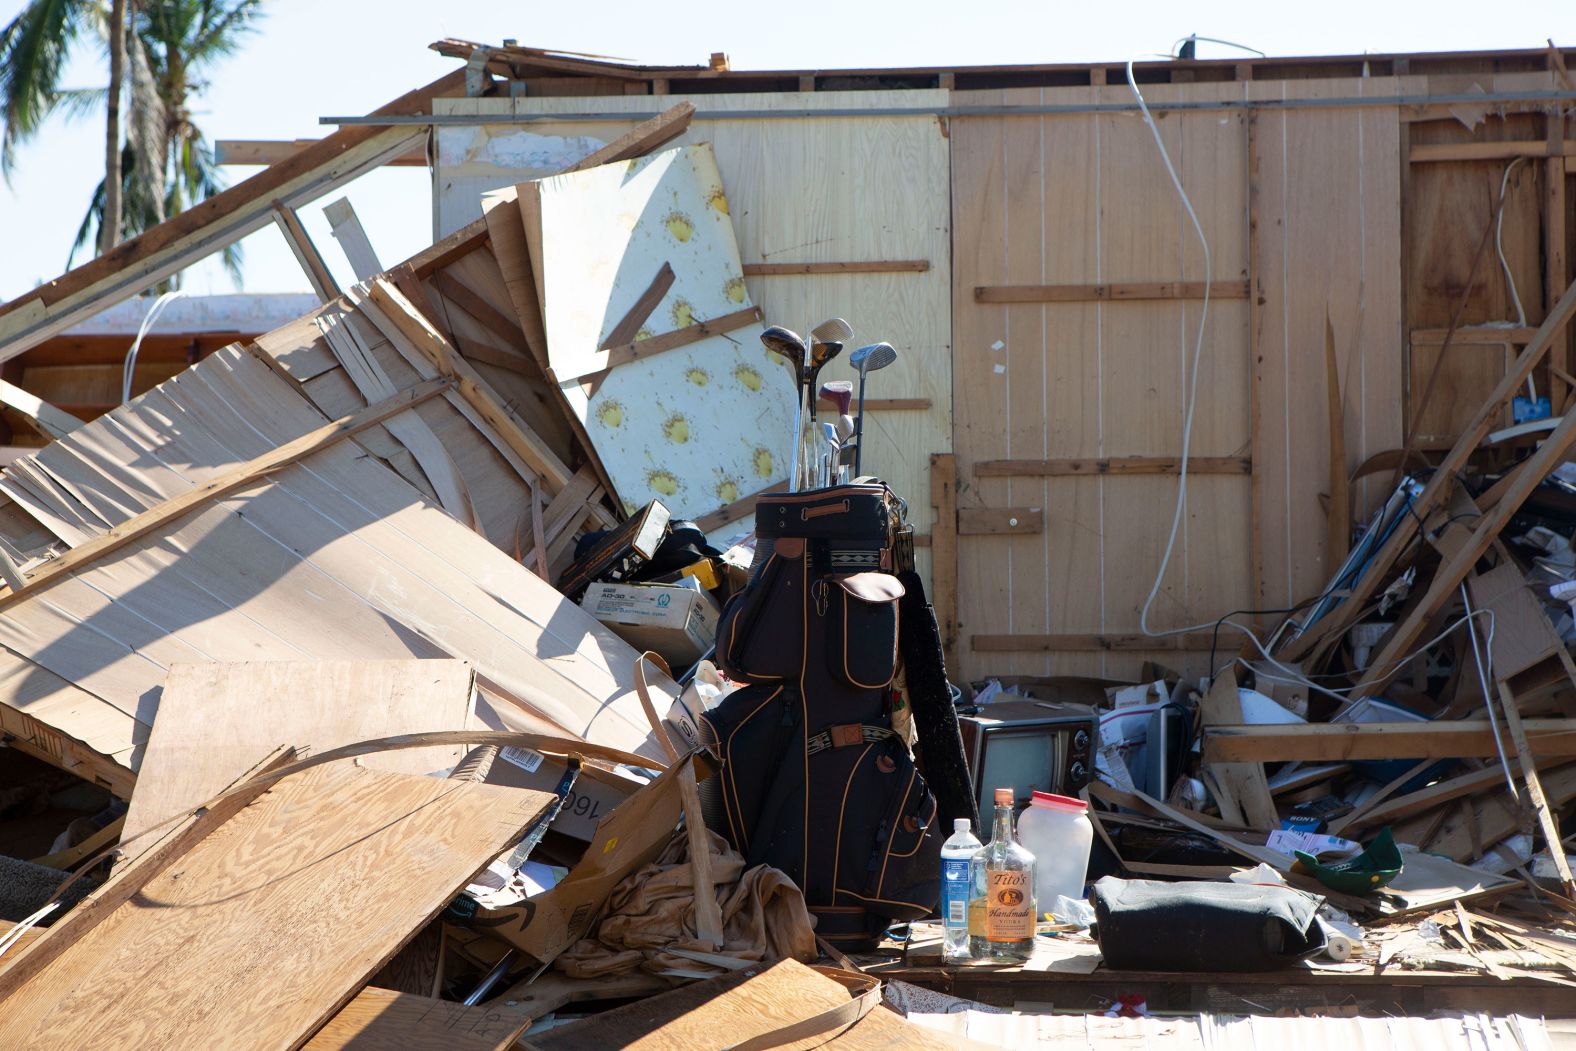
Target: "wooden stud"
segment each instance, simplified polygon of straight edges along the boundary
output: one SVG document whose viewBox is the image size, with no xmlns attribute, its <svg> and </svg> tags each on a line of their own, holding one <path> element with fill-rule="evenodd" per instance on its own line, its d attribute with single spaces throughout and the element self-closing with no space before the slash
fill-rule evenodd
<svg viewBox="0 0 1576 1051">
<path fill-rule="evenodd" d="M 1156 475 L 1177 474 L 1180 470 L 1180 457 L 1145 457 L 1135 456 L 1115 458 L 982 461 L 974 466 L 975 477 L 1063 477 L 1109 475 Z M 1251 460 L 1237 457 L 1189 457 L 1188 468 L 1189 475 L 1242 475 L 1251 473 Z"/>
<path fill-rule="evenodd" d="M 347 198 L 339 198 L 324 207 L 323 212 L 330 224 L 333 237 L 338 241 L 358 280 L 367 280 L 384 270 L 359 219 Z"/>
<path fill-rule="evenodd" d="M 327 303 L 338 297 L 340 292 L 336 282 L 293 208 L 276 199 L 271 206 L 275 221 L 321 303 Z"/>
<path fill-rule="evenodd" d="M 957 534 L 962 535 L 1034 535 L 1042 533 L 1044 528 L 1044 510 L 1037 507 L 1013 507 L 1009 508 L 962 508 L 957 511 Z"/>
<path fill-rule="evenodd" d="M 866 261 L 783 263 L 743 263 L 743 274 L 747 277 L 816 275 L 860 273 L 925 273 L 931 268 L 928 260 Z"/>
<path fill-rule="evenodd" d="M 696 322 L 683 328 L 646 339 L 602 349 L 580 375 L 571 377 L 559 377 L 562 383 L 577 379 L 586 382 L 598 380 L 616 367 L 693 344 L 716 335 L 725 334 L 761 321 L 763 316 L 760 308 L 753 306 L 714 319 Z"/>
<path fill-rule="evenodd" d="M 930 456 L 930 498 L 934 513 L 931 538 L 932 566 L 931 601 L 935 611 L 941 636 L 946 666 L 956 671 L 959 667 L 956 649 L 959 628 L 957 618 L 958 604 L 958 538 L 957 477 L 956 456 L 950 453 L 935 453 Z"/>
<path fill-rule="evenodd" d="M 980 303 L 1035 303 L 1203 299 L 1207 283 L 1198 281 L 1138 282 L 1087 284 L 982 286 L 974 288 L 974 300 Z M 1244 299 L 1248 297 L 1248 283 L 1244 281 L 1214 281 L 1207 284 L 1211 299 Z"/>
<path fill-rule="evenodd" d="M 1494 726 L 1487 718 L 1428 722 L 1321 723 L 1260 725 L 1220 725 L 1204 730 L 1203 756 L 1205 763 L 1245 761 L 1264 762 L 1293 761 L 1332 762 L 1375 759 L 1400 759 L 1498 757 L 1498 745 Z M 1526 719 L 1523 724 L 1530 755 L 1543 758 L 1576 758 L 1576 730 L 1568 719 Z"/>
<path fill-rule="evenodd" d="M 1211 632 L 1194 632 L 1176 635 L 1154 637 L 1140 634 L 1007 634 L 970 636 L 971 648 L 977 652 L 1137 652 L 1159 651 L 1182 652 L 1210 652 L 1216 641 Z"/>
<path fill-rule="evenodd" d="M 567 174 L 610 163 L 614 163 L 642 156 L 684 134 L 688 129 L 695 111 L 693 103 L 683 102 L 637 125 L 628 132 L 557 174 Z"/>
</svg>

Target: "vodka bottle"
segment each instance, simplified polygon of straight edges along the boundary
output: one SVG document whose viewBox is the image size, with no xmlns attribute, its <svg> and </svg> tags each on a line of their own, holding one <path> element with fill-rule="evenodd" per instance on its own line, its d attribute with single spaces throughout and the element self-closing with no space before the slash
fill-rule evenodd
<svg viewBox="0 0 1576 1051">
<path fill-rule="evenodd" d="M 995 815 L 991 842 L 977 851 L 971 861 L 970 946 L 973 957 L 980 960 L 1027 961 L 1033 952 L 1037 911 L 1035 896 L 1035 863 L 1033 855 L 1015 841 L 1013 829 L 1013 792 L 1011 788 L 997 788 L 994 795 Z"/>
<path fill-rule="evenodd" d="M 941 911 L 944 928 L 943 958 L 948 961 L 962 961 L 970 958 L 969 926 L 967 913 L 970 896 L 969 867 L 974 854 L 982 848 L 979 840 L 973 835 L 969 818 L 954 819 L 954 833 L 943 845 L 941 853 Z"/>
</svg>

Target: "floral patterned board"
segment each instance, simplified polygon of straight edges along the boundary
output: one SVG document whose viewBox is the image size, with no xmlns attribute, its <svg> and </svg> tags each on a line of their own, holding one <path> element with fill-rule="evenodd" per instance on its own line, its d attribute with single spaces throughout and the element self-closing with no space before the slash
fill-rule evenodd
<svg viewBox="0 0 1576 1051">
<path fill-rule="evenodd" d="M 636 342 L 734 314 L 750 306 L 725 193 L 710 145 L 700 144 L 530 183 L 538 207 L 522 210 L 540 283 L 549 361 L 567 404 L 582 422 L 628 512 L 658 498 L 679 518 L 698 518 L 787 478 L 796 391 L 786 366 L 761 346 L 758 322 L 612 368 L 589 396 L 579 377 L 597 370 L 600 346 L 650 286 L 665 262 L 675 278 L 635 337 Z"/>
</svg>

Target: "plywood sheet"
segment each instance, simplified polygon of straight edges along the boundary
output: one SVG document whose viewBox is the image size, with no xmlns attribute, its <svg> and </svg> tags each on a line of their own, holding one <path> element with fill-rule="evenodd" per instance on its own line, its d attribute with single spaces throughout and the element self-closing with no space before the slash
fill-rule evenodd
<svg viewBox="0 0 1576 1051">
<path fill-rule="evenodd" d="M 549 362 L 570 410 L 581 420 L 628 513 L 658 498 L 681 517 L 697 518 L 786 479 L 795 393 L 782 364 L 759 344 L 760 325 L 751 324 L 613 367 L 589 395 L 580 381 L 607 369 L 603 348 L 666 265 L 675 277 L 633 336 L 635 345 L 751 308 L 720 174 L 709 146 L 692 146 L 524 184 L 521 210 L 541 296 Z"/>
<path fill-rule="evenodd" d="M 831 273 L 745 277 L 750 299 L 762 308 L 767 321 L 802 331 L 829 317 L 844 316 L 855 329 L 855 346 L 886 339 L 902 354 L 897 363 L 870 379 L 870 398 L 906 400 L 916 408 L 873 411 L 865 421 L 865 464 L 909 501 L 910 518 L 921 535 L 930 532 L 929 456 L 951 450 L 952 390 L 950 132 L 960 125 L 922 111 L 949 102 L 944 89 L 690 95 L 702 113 L 791 109 L 795 119 L 697 118 L 676 144 L 711 143 L 722 175 L 741 258 L 746 264 L 924 259 L 929 270 L 903 273 Z M 567 146 L 551 156 L 582 156 L 586 139 L 609 141 L 626 132 L 634 120 L 552 122 L 551 113 L 584 113 L 585 98 L 437 99 L 435 112 L 479 116 L 525 111 L 544 117 L 530 124 L 534 144 Z M 440 155 L 439 207 L 446 234 L 461 215 L 475 216 L 478 189 L 510 185 L 543 172 L 467 163 L 450 171 Z M 615 106 L 620 113 L 655 114 L 686 99 L 682 96 L 619 96 Z M 857 379 L 844 354 L 825 369 L 822 379 Z M 483 125 L 470 140 L 511 135 L 520 125 Z M 871 107 L 887 109 L 882 117 L 847 117 L 838 111 Z M 929 550 L 918 551 L 922 573 L 928 573 Z M 792 420 L 777 422 L 786 433 Z"/>
<path fill-rule="evenodd" d="M 116 1045 L 173 1048 L 277 1049 L 295 1046 L 348 1002 L 366 979 L 545 808 L 550 795 L 329 764 L 286 777 L 147 882 L 138 893 L 77 938 L 7 999 L 5 1039 L 9 1046 L 42 1049 Z M 51 941 L 47 934 L 29 950 L 35 954 Z"/>
<path fill-rule="evenodd" d="M 170 668 L 121 838 L 123 848 L 133 857 L 157 837 L 139 840 L 148 831 L 209 800 L 276 747 L 288 745 L 305 755 L 384 736 L 466 728 L 473 712 L 474 675 L 468 663 L 452 660 L 319 661 L 176 664 Z M 369 756 L 363 761 L 373 768 L 412 774 L 442 773 L 457 763 L 464 750 L 454 747 L 396 750 Z"/>
<path fill-rule="evenodd" d="M 513 1045 L 513 1038 L 533 1020 L 525 1008 L 497 1002 L 473 1006 L 369 986 L 363 989 L 304 1045 L 306 1051 L 489 1051 Z"/>
</svg>

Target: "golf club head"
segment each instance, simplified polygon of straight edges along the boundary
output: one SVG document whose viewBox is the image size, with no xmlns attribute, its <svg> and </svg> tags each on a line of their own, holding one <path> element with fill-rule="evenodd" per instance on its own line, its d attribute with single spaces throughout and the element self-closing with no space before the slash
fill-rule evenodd
<svg viewBox="0 0 1576 1051">
<path fill-rule="evenodd" d="M 819 398 L 829 402 L 835 407 L 838 415 L 843 416 L 849 414 L 853 396 L 853 386 L 851 381 L 843 380 L 835 380 L 822 384 L 819 393 Z"/>
<path fill-rule="evenodd" d="M 891 344 L 884 342 L 863 346 L 850 355 L 850 364 L 862 375 L 888 367 L 897 360 L 897 352 Z"/>
<path fill-rule="evenodd" d="M 852 340 L 854 334 L 850 325 L 843 318 L 833 318 L 826 321 L 812 329 L 810 334 L 812 342 L 834 342 L 846 344 Z"/>
<path fill-rule="evenodd" d="M 781 326 L 772 325 L 764 330 L 759 338 L 768 351 L 781 357 L 790 364 L 796 377 L 803 366 L 806 355 L 806 344 L 798 334 Z"/>
</svg>

